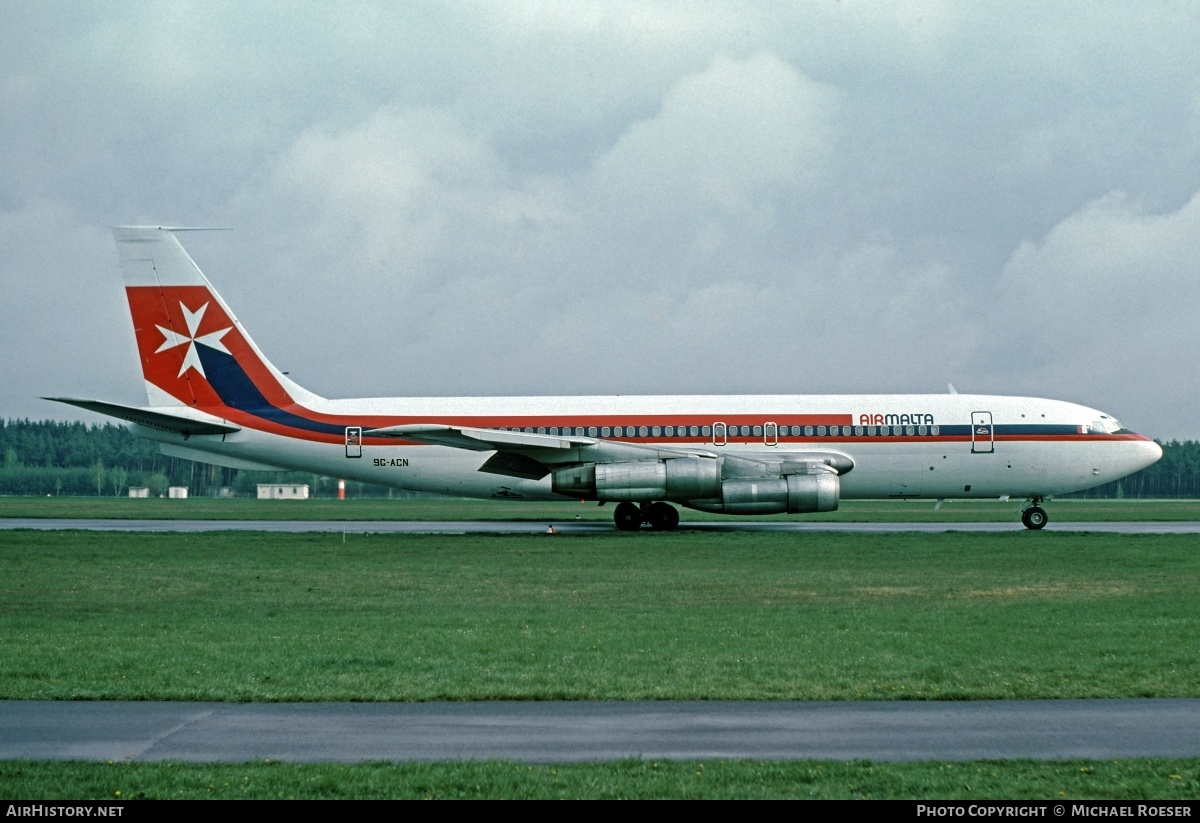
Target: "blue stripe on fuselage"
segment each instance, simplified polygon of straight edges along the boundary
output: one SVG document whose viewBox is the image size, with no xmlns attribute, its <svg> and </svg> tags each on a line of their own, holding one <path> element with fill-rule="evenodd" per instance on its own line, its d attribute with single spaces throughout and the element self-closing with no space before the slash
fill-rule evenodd
<svg viewBox="0 0 1200 823">
<path fill-rule="evenodd" d="M 316 433 L 343 435 L 346 427 L 312 420 L 278 408 L 270 403 L 237 362 L 233 356 L 198 343 L 197 348 L 208 381 L 225 405 L 251 414 L 269 422 Z"/>
</svg>

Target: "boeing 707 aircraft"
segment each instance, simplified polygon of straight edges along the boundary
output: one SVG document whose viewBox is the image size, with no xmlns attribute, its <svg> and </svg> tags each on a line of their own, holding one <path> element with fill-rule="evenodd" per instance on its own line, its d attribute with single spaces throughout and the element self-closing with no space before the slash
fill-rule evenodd
<svg viewBox="0 0 1200 823">
<path fill-rule="evenodd" d="M 1159 445 L 1096 409 L 1057 400 L 990 395 L 830 395 L 515 397 L 325 399 L 300 387 L 268 361 L 168 227 L 127 227 L 114 230 L 149 405 L 138 407 L 78 398 L 48 398 L 129 421 L 137 434 L 159 441 L 165 454 L 238 469 L 298 470 L 450 496 L 523 500 L 588 500 L 615 504 L 614 519 L 619 529 L 674 529 L 680 520 L 676 506 L 733 515 L 836 511 L 841 499 L 1024 498 L 1022 521 L 1031 530 L 1046 524 L 1045 498 L 1110 482 L 1153 464 L 1163 454 Z"/>
</svg>

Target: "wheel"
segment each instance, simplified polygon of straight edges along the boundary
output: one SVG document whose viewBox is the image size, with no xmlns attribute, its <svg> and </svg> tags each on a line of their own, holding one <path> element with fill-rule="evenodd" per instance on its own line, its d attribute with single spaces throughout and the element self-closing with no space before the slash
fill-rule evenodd
<svg viewBox="0 0 1200 823">
<path fill-rule="evenodd" d="M 1027 529 L 1036 530 L 1042 529 L 1046 525 L 1048 518 L 1045 510 L 1038 506 L 1033 506 L 1022 512 L 1022 522 Z"/>
<path fill-rule="evenodd" d="M 679 513 L 674 507 L 662 502 L 657 502 L 650 505 L 648 519 L 651 526 L 654 530 L 670 531 L 675 529 L 679 522 Z"/>
<path fill-rule="evenodd" d="M 616 526 L 619 530 L 630 531 L 634 531 L 640 528 L 642 521 L 642 516 L 640 508 L 633 503 L 623 502 L 616 506 L 614 513 L 614 521 Z"/>
</svg>

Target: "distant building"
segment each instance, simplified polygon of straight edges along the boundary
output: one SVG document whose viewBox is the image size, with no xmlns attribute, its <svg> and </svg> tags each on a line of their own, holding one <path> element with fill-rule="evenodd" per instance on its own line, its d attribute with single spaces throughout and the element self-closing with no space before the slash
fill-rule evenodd
<svg viewBox="0 0 1200 823">
<path fill-rule="evenodd" d="M 133 498 L 149 498 L 149 487 L 128 487 L 128 497 Z"/>
<path fill-rule="evenodd" d="M 185 499 L 188 497 L 188 488 L 183 486 L 170 486 L 168 489 L 168 498 Z"/>
<path fill-rule="evenodd" d="M 289 499 L 304 500 L 309 498 L 309 486 L 305 484 L 257 484 L 257 499 Z"/>
</svg>

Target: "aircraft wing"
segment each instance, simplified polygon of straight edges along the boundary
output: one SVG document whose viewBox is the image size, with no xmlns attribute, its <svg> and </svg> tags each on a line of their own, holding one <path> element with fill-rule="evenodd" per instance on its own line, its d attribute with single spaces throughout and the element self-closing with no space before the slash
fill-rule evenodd
<svg viewBox="0 0 1200 823">
<path fill-rule="evenodd" d="M 658 445 L 624 443 L 595 437 L 540 434 L 435 424 L 409 424 L 365 431 L 363 435 L 388 437 L 476 451 L 496 451 L 478 470 L 485 472 L 528 479 L 540 479 L 556 469 L 584 464 L 671 459 L 689 456 L 716 457 L 712 453 L 690 448 L 664 448 Z"/>
<path fill-rule="evenodd" d="M 580 450 L 594 448 L 599 441 L 595 438 L 538 434 L 439 424 L 407 424 L 364 431 L 364 435 L 388 437 L 474 451 L 496 451 L 478 470 L 489 473 L 532 480 L 542 479 L 551 471 L 550 465 L 562 466 L 581 462 Z"/>
<path fill-rule="evenodd" d="M 398 426 L 367 430 L 363 435 L 388 437 L 477 451 L 500 451 L 538 449 L 563 450 L 594 445 L 599 441 L 595 438 L 538 434 L 436 424 L 407 424 Z"/>
<path fill-rule="evenodd" d="M 186 410 L 182 407 L 142 408 L 106 402 L 73 398 L 45 397 L 41 399 L 68 404 L 137 424 L 163 430 L 179 432 L 185 436 L 198 435 L 228 434 L 239 431 L 241 427 L 199 412 Z"/>
<path fill-rule="evenodd" d="M 714 458 L 719 455 L 712 450 L 694 447 L 628 443 L 593 437 L 540 434 L 435 424 L 408 424 L 391 427 L 367 430 L 364 435 L 389 437 L 476 451 L 496 451 L 502 453 L 517 453 L 538 458 L 548 464 L 558 465 L 575 462 L 614 462 L 626 460 L 669 459 L 692 456 Z M 821 464 L 839 474 L 844 474 L 854 466 L 854 459 L 841 451 L 780 446 L 769 450 L 737 452 L 737 459 L 764 463 L 805 464 Z"/>
</svg>

